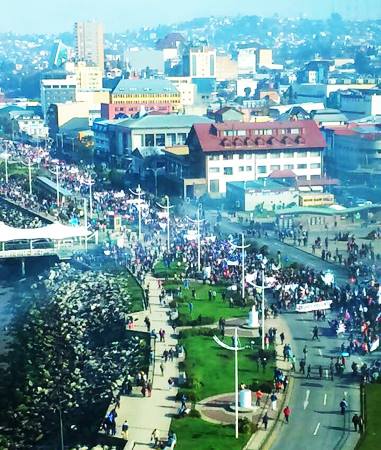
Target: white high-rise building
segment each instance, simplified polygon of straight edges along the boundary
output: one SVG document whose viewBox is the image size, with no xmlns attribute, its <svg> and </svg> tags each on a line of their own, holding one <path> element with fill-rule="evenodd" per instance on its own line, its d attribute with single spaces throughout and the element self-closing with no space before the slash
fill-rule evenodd
<svg viewBox="0 0 381 450">
<path fill-rule="evenodd" d="M 92 64 L 99 67 L 103 72 L 104 68 L 104 35 L 103 26 L 101 23 L 90 21 L 84 22 L 76 22 L 74 27 L 75 41 L 76 39 L 75 48 L 77 61 L 84 61 L 88 64 Z"/>
</svg>

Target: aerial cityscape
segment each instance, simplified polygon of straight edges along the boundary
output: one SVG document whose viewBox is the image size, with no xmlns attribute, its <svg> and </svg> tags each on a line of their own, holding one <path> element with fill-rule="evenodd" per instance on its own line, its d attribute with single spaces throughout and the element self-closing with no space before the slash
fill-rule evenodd
<svg viewBox="0 0 381 450">
<path fill-rule="evenodd" d="M 92 0 L 57 2 L 53 0 L 21 1 L 3 6 L 0 18 L 0 450 L 377 450 L 381 448 L 381 6 L 380 0 L 271 0 L 267 2 L 214 0 L 189 2 L 143 0 L 137 4 L 116 0 L 109 5 Z"/>
</svg>

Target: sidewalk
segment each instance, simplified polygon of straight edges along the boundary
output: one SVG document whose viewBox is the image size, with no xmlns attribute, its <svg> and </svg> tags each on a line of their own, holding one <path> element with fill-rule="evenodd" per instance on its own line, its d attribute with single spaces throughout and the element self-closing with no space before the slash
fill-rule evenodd
<svg viewBox="0 0 381 450">
<path fill-rule="evenodd" d="M 165 365 L 164 376 L 161 375 L 160 364 L 163 351 L 175 346 L 177 342 L 177 336 L 173 336 L 173 331 L 168 322 L 167 312 L 170 308 L 159 306 L 159 291 L 157 279 L 148 274 L 144 282 L 145 286 L 149 285 L 150 310 L 141 313 L 142 320 L 138 319 L 135 331 L 146 331 L 146 327 L 143 321 L 145 316 L 149 316 L 151 323 L 151 328 L 158 332 L 161 327 L 166 331 L 165 343 L 161 343 L 158 338 L 156 344 L 155 364 L 153 382 L 152 396 L 145 398 L 140 394 L 140 390 L 135 388 L 132 396 L 121 396 L 117 420 L 117 437 L 121 436 L 121 429 L 123 422 L 127 420 L 129 427 L 129 440 L 125 447 L 126 450 L 131 449 L 138 450 L 152 448 L 150 444 L 150 437 L 153 430 L 157 427 L 161 438 L 167 438 L 172 416 L 176 413 L 179 406 L 174 400 L 177 392 L 177 388 L 168 389 L 168 377 L 178 378 L 178 361 L 163 363 Z"/>
<path fill-rule="evenodd" d="M 258 428 L 244 448 L 244 450 L 255 450 L 269 448 L 268 441 L 272 434 L 277 432 L 277 428 L 283 419 L 282 411 L 292 392 L 294 378 L 289 374 L 290 362 L 284 361 L 283 354 L 283 347 L 280 342 L 279 334 L 283 331 L 286 337 L 285 342 L 291 342 L 291 334 L 286 323 L 279 315 L 277 319 L 270 319 L 266 320 L 266 331 L 271 327 L 275 327 L 277 330 L 276 347 L 276 366 L 289 375 L 289 385 L 285 393 L 276 394 L 278 398 L 276 411 L 272 411 L 269 396 L 267 396 L 266 401 L 262 407 L 258 424 Z M 265 430 L 262 423 L 262 417 L 267 410 L 270 421 L 269 419 L 268 429 Z"/>
</svg>

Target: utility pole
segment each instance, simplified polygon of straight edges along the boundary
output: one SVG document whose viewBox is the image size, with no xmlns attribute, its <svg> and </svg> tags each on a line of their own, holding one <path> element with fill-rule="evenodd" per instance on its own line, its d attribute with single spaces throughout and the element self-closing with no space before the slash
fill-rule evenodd
<svg viewBox="0 0 381 450">
<path fill-rule="evenodd" d="M 165 210 L 166 210 L 167 216 L 167 250 L 169 253 L 170 249 L 170 209 L 173 208 L 174 205 L 170 205 L 169 195 L 165 195 L 166 205 L 164 205 L 164 206 L 158 203 L 157 204 L 159 207 Z"/>
<path fill-rule="evenodd" d="M 144 193 L 143 192 L 141 188 L 140 183 L 137 187 L 136 192 L 130 189 L 130 191 L 133 195 L 137 196 L 138 202 L 138 240 L 140 243 L 141 239 L 141 198 Z"/>
<path fill-rule="evenodd" d="M 88 228 L 88 219 L 87 204 L 87 200 L 85 197 L 84 202 L 84 224 L 86 232 L 85 239 L 85 249 L 86 253 L 88 249 L 88 238 L 87 234 Z"/>
<path fill-rule="evenodd" d="M 244 347 L 239 347 L 238 334 L 238 330 L 235 326 L 234 339 L 234 346 L 229 346 L 223 342 L 216 336 L 213 337 L 214 341 L 220 346 L 224 348 L 235 352 L 235 368 L 234 372 L 235 384 L 235 438 L 238 439 L 239 435 L 239 431 L 238 427 L 239 421 L 239 405 L 238 382 L 238 351 L 244 350 Z"/>
<path fill-rule="evenodd" d="M 197 226 L 197 238 L 198 256 L 198 272 L 202 271 L 201 270 L 201 240 L 200 225 L 205 221 L 204 219 L 200 219 L 200 204 L 198 204 L 197 209 L 197 218 L 198 219 L 194 220 L 187 216 L 187 219 L 191 222 L 196 224 Z"/>
<path fill-rule="evenodd" d="M 246 298 L 245 297 L 245 249 L 246 249 L 251 246 L 250 245 L 250 244 L 245 245 L 245 237 L 244 233 L 241 233 L 241 240 L 242 244 L 240 245 L 232 244 L 234 248 L 239 249 L 241 250 L 242 268 L 242 275 L 241 279 L 242 287 L 242 299 Z"/>
</svg>

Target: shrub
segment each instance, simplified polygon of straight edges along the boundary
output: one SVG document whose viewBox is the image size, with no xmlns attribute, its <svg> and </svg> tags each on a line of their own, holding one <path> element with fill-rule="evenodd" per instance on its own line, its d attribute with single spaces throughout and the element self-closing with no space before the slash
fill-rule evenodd
<svg viewBox="0 0 381 450">
<path fill-rule="evenodd" d="M 182 330 L 180 331 L 179 336 L 180 340 L 186 338 L 186 337 L 197 336 L 213 336 L 218 332 L 217 329 L 213 328 L 189 328 L 191 329 Z"/>
<path fill-rule="evenodd" d="M 168 306 L 172 309 L 177 309 L 177 301 L 175 300 L 171 300 L 173 301 L 169 302 Z"/>
<path fill-rule="evenodd" d="M 201 413 L 197 410 L 193 408 L 189 413 L 188 416 L 194 418 L 201 418 Z"/>
<path fill-rule="evenodd" d="M 215 321 L 213 317 L 199 315 L 197 318 L 193 319 L 187 318 L 184 314 L 180 313 L 179 318 L 177 323 L 179 327 L 184 326 L 193 326 L 208 325 L 212 325 Z"/>
<path fill-rule="evenodd" d="M 238 424 L 239 433 L 244 434 L 250 434 L 250 435 L 254 433 L 256 429 L 256 426 L 246 417 L 242 417 L 244 418 L 240 418 Z"/>
<path fill-rule="evenodd" d="M 258 390 L 260 390 L 265 393 L 269 393 L 268 394 L 272 392 L 274 388 L 273 383 L 270 381 L 260 382 L 260 383 L 254 380 L 252 384 L 249 387 L 250 390 L 254 392 L 255 392 Z"/>
<path fill-rule="evenodd" d="M 197 401 L 196 392 L 193 390 L 186 390 L 180 389 L 176 395 L 176 401 L 180 401 L 180 400 L 183 394 L 185 396 L 187 400 L 193 403 L 194 403 Z"/>
</svg>

